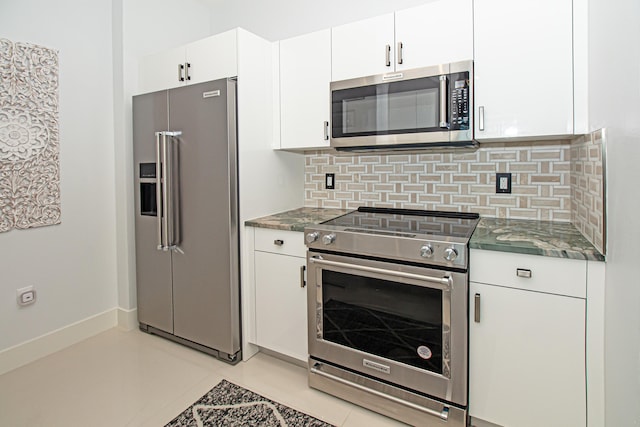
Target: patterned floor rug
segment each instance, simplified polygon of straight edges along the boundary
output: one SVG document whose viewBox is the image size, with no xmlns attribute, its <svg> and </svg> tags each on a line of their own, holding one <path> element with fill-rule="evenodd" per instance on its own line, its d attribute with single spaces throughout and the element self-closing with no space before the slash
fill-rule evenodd
<svg viewBox="0 0 640 427">
<path fill-rule="evenodd" d="M 335 427 L 329 424 L 264 397 L 225 380 L 223 380 L 206 394 L 170 422 L 164 427 L 187 427 L 250 426 L 281 427 Z"/>
</svg>

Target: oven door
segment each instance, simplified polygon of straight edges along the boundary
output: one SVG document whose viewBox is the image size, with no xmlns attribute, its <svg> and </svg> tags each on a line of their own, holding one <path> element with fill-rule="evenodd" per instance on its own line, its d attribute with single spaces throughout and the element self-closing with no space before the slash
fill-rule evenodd
<svg viewBox="0 0 640 427">
<path fill-rule="evenodd" d="M 308 255 L 308 285 L 309 353 L 311 357 L 392 384 L 463 406 L 467 405 L 467 274 L 463 273 L 316 252 L 309 250 Z"/>
</svg>

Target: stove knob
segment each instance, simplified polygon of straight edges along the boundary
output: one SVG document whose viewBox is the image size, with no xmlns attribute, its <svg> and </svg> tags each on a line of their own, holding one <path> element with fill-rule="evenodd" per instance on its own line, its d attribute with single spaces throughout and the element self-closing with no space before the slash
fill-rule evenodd
<svg viewBox="0 0 640 427">
<path fill-rule="evenodd" d="M 458 254 L 457 250 L 455 248 L 451 247 L 446 249 L 445 250 L 444 257 L 446 261 L 452 262 L 453 261 L 457 258 Z"/>
<path fill-rule="evenodd" d="M 427 244 L 426 244 L 421 247 L 420 252 L 421 257 L 426 258 L 430 258 L 433 254 L 433 249 L 431 245 Z"/>
<path fill-rule="evenodd" d="M 333 234 L 324 235 L 322 239 L 323 243 L 326 245 L 328 245 L 334 242 L 336 237 L 335 234 L 331 233 Z"/>
<path fill-rule="evenodd" d="M 306 242 L 308 243 L 312 243 L 319 239 L 319 233 L 317 232 L 311 232 L 313 233 L 308 233 L 306 236 Z"/>
</svg>

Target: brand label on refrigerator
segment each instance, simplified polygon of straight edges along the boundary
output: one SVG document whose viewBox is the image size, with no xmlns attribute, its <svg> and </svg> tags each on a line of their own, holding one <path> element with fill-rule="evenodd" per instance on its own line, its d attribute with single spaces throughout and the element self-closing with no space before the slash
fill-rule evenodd
<svg viewBox="0 0 640 427">
<path fill-rule="evenodd" d="M 213 97 L 220 96 L 220 90 L 217 90 L 213 91 L 203 92 L 203 98 L 208 98 Z"/>
</svg>

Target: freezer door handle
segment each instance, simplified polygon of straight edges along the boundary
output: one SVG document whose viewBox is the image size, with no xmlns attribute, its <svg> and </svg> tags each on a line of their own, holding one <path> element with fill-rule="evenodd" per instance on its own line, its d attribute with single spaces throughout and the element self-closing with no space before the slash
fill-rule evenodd
<svg viewBox="0 0 640 427">
<path fill-rule="evenodd" d="M 161 156 L 162 162 L 161 166 L 162 172 L 162 209 L 163 213 L 162 218 L 162 250 L 165 251 L 169 249 L 169 236 L 170 194 L 169 196 L 170 181 L 169 168 L 167 154 L 167 136 L 166 132 L 162 132 L 161 149 Z"/>
<path fill-rule="evenodd" d="M 157 208 L 156 206 L 157 216 L 157 243 L 158 241 L 157 250 L 163 250 L 163 221 L 164 211 L 162 208 L 163 195 L 162 172 L 161 166 L 162 162 L 161 158 L 162 154 L 161 146 L 162 144 L 161 140 L 162 132 L 155 132 L 156 140 L 156 200 Z"/>
</svg>

